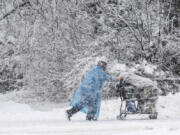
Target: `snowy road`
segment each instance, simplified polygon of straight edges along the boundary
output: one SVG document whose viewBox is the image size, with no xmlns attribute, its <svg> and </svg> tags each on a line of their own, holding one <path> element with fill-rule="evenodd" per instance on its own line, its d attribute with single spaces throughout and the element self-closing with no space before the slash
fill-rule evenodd
<svg viewBox="0 0 180 135">
<path fill-rule="evenodd" d="M 70 122 L 61 120 L 45 121 L 38 121 L 32 120 L 34 121 L 27 120 L 29 121 L 1 121 L 0 124 L 0 135 L 116 135 L 120 134 L 127 135 L 133 134 L 131 135 L 179 135 L 180 133 L 180 120 L 126 120 L 122 121 L 114 120 L 100 121 L 94 122 L 80 121 L 82 120 L 76 121 L 78 120 L 72 121 Z"/>
<path fill-rule="evenodd" d="M 82 113 L 79 113 L 74 116 L 73 117 L 71 122 L 67 121 L 65 115 L 65 111 L 68 106 L 67 104 L 63 106 L 57 105 L 49 109 L 50 105 L 46 104 L 46 106 L 38 105 L 36 109 L 32 108 L 25 104 L 16 103 L 12 101 L 8 101 L 4 99 L 1 99 L 0 104 L 0 135 L 121 135 L 180 135 L 180 93 L 174 95 L 169 95 L 166 97 L 160 97 L 159 101 L 157 105 L 158 113 L 158 120 L 149 120 L 147 114 L 146 116 L 138 115 L 130 116 L 128 115 L 126 120 L 116 120 L 116 117 L 119 113 L 119 108 L 120 104 L 118 99 L 108 100 L 102 101 L 101 111 L 99 121 L 94 121 L 90 122 L 84 120 L 86 116 Z M 42 108 L 47 109 L 42 111 Z"/>
</svg>

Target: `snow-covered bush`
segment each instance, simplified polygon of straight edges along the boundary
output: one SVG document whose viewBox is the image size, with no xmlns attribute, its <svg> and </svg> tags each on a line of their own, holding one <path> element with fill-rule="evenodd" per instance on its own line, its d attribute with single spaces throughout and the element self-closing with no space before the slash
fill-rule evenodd
<svg viewBox="0 0 180 135">
<path fill-rule="evenodd" d="M 23 86 L 24 85 L 23 82 L 24 75 L 22 71 L 21 70 L 22 63 L 18 60 L 14 51 L 15 48 L 13 48 L 13 43 L 10 44 L 10 41 L 6 42 L 8 43 L 4 43 L 0 44 L 0 50 L 1 48 L 0 54 L 1 58 L 0 59 L 0 93 L 5 93 L 9 91 L 18 90 L 20 90 Z"/>
</svg>

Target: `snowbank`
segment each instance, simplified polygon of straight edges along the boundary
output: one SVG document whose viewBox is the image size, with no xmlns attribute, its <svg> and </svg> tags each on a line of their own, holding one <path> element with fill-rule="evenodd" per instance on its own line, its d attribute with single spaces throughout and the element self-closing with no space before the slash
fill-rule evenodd
<svg viewBox="0 0 180 135">
<path fill-rule="evenodd" d="M 108 100 L 102 101 L 102 105 L 100 117 L 99 121 L 95 122 L 91 122 L 85 121 L 85 116 L 82 112 L 77 114 L 73 117 L 71 122 L 67 121 L 65 117 L 65 113 L 64 113 L 67 108 L 64 107 L 60 108 L 60 106 L 55 109 L 47 111 L 40 111 L 32 109 L 28 105 L 24 104 L 15 103 L 11 101 L 3 100 L 5 99 L 0 98 L 0 134 L 5 135 L 66 135 L 85 135 L 83 134 L 92 135 L 116 135 L 120 134 L 127 135 L 161 135 L 159 134 L 168 135 L 179 135 L 180 131 L 180 109 L 179 111 L 180 104 L 179 100 L 180 98 L 180 94 L 175 95 L 169 95 L 166 97 L 160 97 L 159 99 L 158 106 L 159 116 L 157 120 L 151 120 L 145 119 L 141 119 L 138 115 L 138 118 L 132 119 L 128 116 L 127 120 L 116 120 L 116 115 L 120 114 L 119 113 L 120 101 L 119 99 Z M 43 106 L 38 106 L 41 108 Z"/>
<path fill-rule="evenodd" d="M 1 95 L 0 98 L 0 121 L 20 121 L 37 120 L 41 121 L 44 120 L 61 120 L 63 116 L 64 121 L 65 120 L 64 113 L 64 109 L 59 109 L 61 108 L 50 110 L 44 109 L 43 111 L 42 106 L 40 103 L 38 107 L 39 109 L 39 110 L 31 108 L 29 105 L 25 104 L 16 103 L 12 101 L 7 101 L 7 99 L 3 99 Z M 46 107 L 50 106 L 48 105 L 44 107 Z"/>
<path fill-rule="evenodd" d="M 157 104 L 157 109 L 159 114 L 159 118 L 166 119 L 180 119 L 180 93 L 176 93 L 175 95 L 169 94 L 168 96 L 160 97 Z"/>
<path fill-rule="evenodd" d="M 43 106 L 41 105 L 36 105 L 36 108 L 40 108 L 42 109 L 40 110 L 36 110 L 25 104 L 21 104 L 10 101 L 8 101 L 2 98 L 2 96 L 1 95 L 0 102 L 0 120 L 11 120 L 9 121 L 16 120 L 62 120 L 66 120 L 65 113 L 64 113 L 67 108 L 64 107 L 68 105 L 66 105 L 63 107 L 59 105 L 54 105 L 54 109 L 45 110 L 45 109 L 43 111 Z M 158 119 L 180 119 L 180 93 L 175 94 L 177 95 L 169 95 L 164 97 L 160 97 L 157 103 L 157 108 L 159 115 L 158 114 Z M 101 105 L 100 120 L 115 120 L 117 115 L 119 114 L 120 103 L 120 99 L 114 99 L 112 100 L 104 100 Z M 84 120 L 85 118 L 85 114 L 81 113 L 77 113 L 73 118 L 73 120 Z M 44 108 L 48 107 L 50 105 L 46 105 Z"/>
</svg>

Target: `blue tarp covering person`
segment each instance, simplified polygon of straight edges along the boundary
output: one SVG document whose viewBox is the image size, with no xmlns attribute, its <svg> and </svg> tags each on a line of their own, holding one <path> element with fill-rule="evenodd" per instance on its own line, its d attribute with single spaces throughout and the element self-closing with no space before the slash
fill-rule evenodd
<svg viewBox="0 0 180 135">
<path fill-rule="evenodd" d="M 73 115 L 80 111 L 85 113 L 86 114 L 86 120 L 97 120 L 99 115 L 100 109 L 101 99 L 104 83 L 106 81 L 112 81 L 112 77 L 105 72 L 106 71 L 107 63 L 104 61 L 99 61 L 96 67 L 95 65 L 89 72 L 80 85 L 73 98 L 70 104 L 71 107 L 72 105 L 72 108 L 66 111 L 67 116 L 70 121 L 72 116 Z"/>
</svg>

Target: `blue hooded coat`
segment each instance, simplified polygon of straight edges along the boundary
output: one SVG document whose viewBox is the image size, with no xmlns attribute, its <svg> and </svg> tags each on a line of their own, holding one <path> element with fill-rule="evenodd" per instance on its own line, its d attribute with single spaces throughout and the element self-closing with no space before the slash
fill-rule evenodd
<svg viewBox="0 0 180 135">
<path fill-rule="evenodd" d="M 99 117 L 99 113 L 100 109 L 101 99 L 104 83 L 106 81 L 112 81 L 112 77 L 105 73 L 103 69 L 99 66 L 96 66 L 91 69 L 91 70 L 87 75 L 80 85 L 73 98 L 70 105 L 73 107 L 77 107 L 77 106 L 81 105 L 81 111 L 87 114 L 90 112 L 90 108 L 94 112 L 93 117 L 97 119 Z"/>
</svg>

